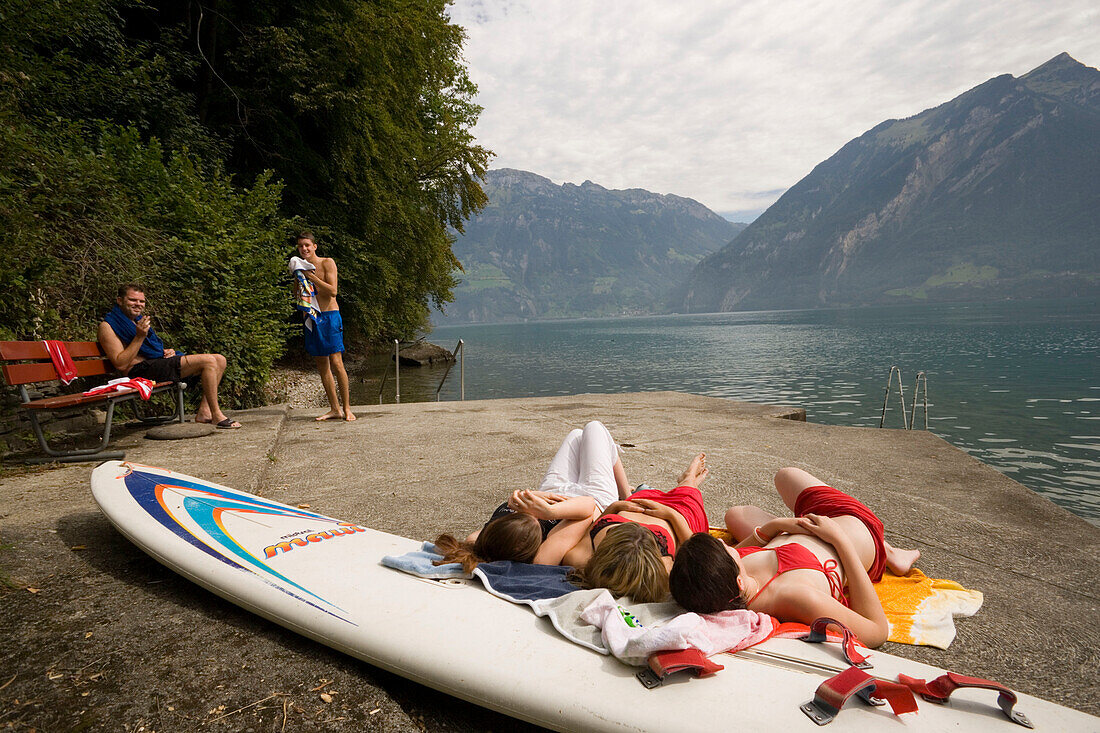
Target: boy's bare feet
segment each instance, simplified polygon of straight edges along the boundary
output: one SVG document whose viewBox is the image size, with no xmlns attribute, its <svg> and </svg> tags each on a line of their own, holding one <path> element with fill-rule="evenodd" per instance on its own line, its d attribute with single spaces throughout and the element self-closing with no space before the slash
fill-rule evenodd
<svg viewBox="0 0 1100 733">
<path fill-rule="evenodd" d="M 921 555 L 920 550 L 902 550 L 894 547 L 889 544 L 884 542 L 886 553 L 886 564 L 888 569 L 895 575 L 902 576 L 906 575 L 912 568 Z"/>
<path fill-rule="evenodd" d="M 353 412 L 347 410 L 344 414 L 344 419 L 347 421 L 353 421 L 357 419 Z"/>
<path fill-rule="evenodd" d="M 679 485 L 687 485 L 697 487 L 705 479 L 709 472 L 706 466 L 706 460 L 705 453 L 698 453 L 692 460 L 679 479 Z"/>
<path fill-rule="evenodd" d="M 340 418 L 344 417 L 343 413 L 337 410 L 330 410 L 330 411 L 316 418 L 315 417 L 315 421 L 324 421 L 332 419 Z"/>
</svg>

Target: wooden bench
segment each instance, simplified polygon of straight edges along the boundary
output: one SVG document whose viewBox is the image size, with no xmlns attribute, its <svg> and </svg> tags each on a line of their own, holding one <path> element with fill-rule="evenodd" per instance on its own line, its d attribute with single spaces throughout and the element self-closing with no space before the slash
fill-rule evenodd
<svg viewBox="0 0 1100 733">
<path fill-rule="evenodd" d="M 120 459 L 124 457 L 124 451 L 105 452 L 109 443 L 115 404 L 140 398 L 138 391 L 116 392 L 96 395 L 70 394 L 32 400 L 25 385 L 30 384 L 60 381 L 43 341 L 0 341 L 0 366 L 6 384 L 19 387 L 22 401 L 21 407 L 28 411 L 31 424 L 39 445 L 48 457 L 33 459 L 27 462 L 72 462 Z M 86 406 L 90 408 L 106 402 L 106 418 L 101 442 L 97 447 L 64 451 L 51 448 L 48 444 L 39 421 L 39 413 Z M 104 355 L 97 342 L 64 342 L 79 377 L 92 377 L 115 373 L 114 365 Z M 154 388 L 153 393 L 175 392 L 175 412 L 170 418 L 147 418 L 142 416 L 135 406 L 136 417 L 143 422 L 184 421 L 183 382 L 158 382 Z"/>
</svg>

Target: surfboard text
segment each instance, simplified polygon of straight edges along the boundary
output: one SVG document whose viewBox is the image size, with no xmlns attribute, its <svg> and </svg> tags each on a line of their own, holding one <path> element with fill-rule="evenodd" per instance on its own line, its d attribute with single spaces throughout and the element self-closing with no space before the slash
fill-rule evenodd
<svg viewBox="0 0 1100 733">
<path fill-rule="evenodd" d="M 274 557 L 281 552 L 288 552 L 295 547 L 305 547 L 312 543 L 316 543 L 336 537 L 353 534 L 357 532 L 366 532 L 365 528 L 360 527 L 352 523 L 341 522 L 336 529 L 307 534 L 305 537 L 298 537 L 271 545 L 264 549 L 265 556 L 269 559 Z"/>
</svg>

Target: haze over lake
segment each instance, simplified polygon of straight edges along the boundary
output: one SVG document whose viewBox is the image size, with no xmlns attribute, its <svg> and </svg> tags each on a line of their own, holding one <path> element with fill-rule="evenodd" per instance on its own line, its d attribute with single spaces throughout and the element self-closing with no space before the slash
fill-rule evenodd
<svg viewBox="0 0 1100 733">
<path fill-rule="evenodd" d="M 927 373 L 930 431 L 1095 524 L 1100 519 L 1100 301 L 1073 301 L 913 306 L 882 308 L 753 312 L 439 327 L 429 339 L 452 349 L 460 337 L 466 342 L 465 393 L 468 399 L 665 390 L 806 408 L 808 421 L 827 424 L 878 427 L 890 366 L 901 367 L 908 411 L 918 370 Z M 433 399 L 442 370 L 402 369 L 402 400 Z M 895 387 L 886 416 L 886 428 L 901 428 L 902 418 Z M 440 392 L 443 400 L 458 399 L 457 367 Z M 377 403 L 378 382 L 374 380 L 361 391 L 356 403 Z M 393 400 L 392 372 L 383 399 Z M 918 403 L 916 425 L 923 428 L 923 411 Z"/>
</svg>

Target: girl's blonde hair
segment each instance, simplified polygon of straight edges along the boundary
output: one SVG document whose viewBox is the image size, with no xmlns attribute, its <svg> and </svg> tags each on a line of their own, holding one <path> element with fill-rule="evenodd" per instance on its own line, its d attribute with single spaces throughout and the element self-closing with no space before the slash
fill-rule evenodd
<svg viewBox="0 0 1100 733">
<path fill-rule="evenodd" d="M 434 543 L 439 554 L 444 557 L 434 565 L 456 562 L 462 563 L 464 573 L 469 573 L 481 562 L 490 562 L 498 560 L 507 560 L 529 563 L 533 561 L 542 542 L 542 534 L 540 522 L 532 515 L 516 512 L 490 521 L 480 532 L 475 542 L 462 541 L 449 534 L 440 535 Z"/>
<path fill-rule="evenodd" d="M 665 600 L 669 592 L 668 575 L 656 540 L 648 529 L 636 523 L 624 523 L 608 529 L 602 541 L 583 570 L 576 571 L 572 579 L 584 588 L 606 588 L 616 596 L 629 595 L 635 602 L 659 602 Z"/>
</svg>

